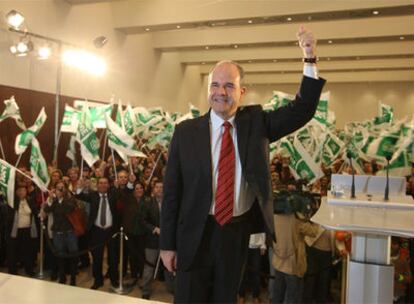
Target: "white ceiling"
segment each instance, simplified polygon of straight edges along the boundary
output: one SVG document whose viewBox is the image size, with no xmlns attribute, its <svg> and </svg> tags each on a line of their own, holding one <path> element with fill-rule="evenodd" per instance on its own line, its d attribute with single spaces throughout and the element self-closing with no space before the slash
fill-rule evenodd
<svg viewBox="0 0 414 304">
<path fill-rule="evenodd" d="M 300 24 L 313 31 L 318 40 L 318 55 L 320 59 L 320 71 L 332 82 L 389 81 L 414 81 L 414 0 L 389 0 L 385 1 L 363 0 L 338 1 L 334 0 L 251 0 L 115 0 L 110 2 L 114 20 L 114 28 L 128 35 L 137 35 L 148 34 L 152 35 L 154 48 L 162 52 L 178 52 L 182 64 L 199 65 L 201 75 L 206 75 L 214 62 L 223 59 L 233 59 L 241 62 L 246 69 L 246 82 L 251 84 L 282 83 L 297 82 L 297 74 L 302 73 L 301 52 L 296 44 L 296 33 Z M 103 1 L 81 0 L 65 0 L 74 5 Z"/>
</svg>

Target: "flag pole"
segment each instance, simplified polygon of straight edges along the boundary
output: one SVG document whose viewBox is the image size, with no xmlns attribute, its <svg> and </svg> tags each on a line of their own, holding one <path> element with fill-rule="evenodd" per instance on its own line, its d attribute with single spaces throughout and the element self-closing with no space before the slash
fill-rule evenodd
<svg viewBox="0 0 414 304">
<path fill-rule="evenodd" d="M 19 164 L 22 157 L 23 153 L 21 153 L 18 158 L 16 162 L 15 167 L 16 167 L 16 169 Z"/>
<path fill-rule="evenodd" d="M 115 176 L 115 180 L 118 181 L 117 170 L 116 171 L 115 157 L 113 148 L 111 148 L 112 157 L 114 169 Z"/>
<path fill-rule="evenodd" d="M 6 160 L 5 157 L 5 155 L 2 143 L 1 138 L 0 139 L 0 146 L 2 157 L 5 161 Z"/>
<path fill-rule="evenodd" d="M 150 176 L 147 181 L 147 184 L 149 184 L 157 166 L 162 154 L 162 151 L 161 151 L 158 157 L 156 162 L 155 163 Z"/>
<path fill-rule="evenodd" d="M 105 133 L 103 147 L 102 160 L 105 160 L 106 147 L 107 143 L 107 131 L 105 128 L 104 133 Z"/>
<path fill-rule="evenodd" d="M 80 175 L 81 180 L 83 178 L 83 174 L 84 160 L 82 156 L 81 165 L 80 171 L 81 169 Z"/>
</svg>

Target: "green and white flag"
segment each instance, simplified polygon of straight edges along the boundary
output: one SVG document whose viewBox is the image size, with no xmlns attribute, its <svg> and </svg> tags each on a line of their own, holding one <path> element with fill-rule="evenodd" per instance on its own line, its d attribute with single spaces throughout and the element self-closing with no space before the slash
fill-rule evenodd
<svg viewBox="0 0 414 304">
<path fill-rule="evenodd" d="M 287 150 L 289 154 L 290 158 L 290 162 L 289 166 L 295 179 L 305 179 L 308 183 L 312 184 L 324 175 L 321 169 L 313 160 L 306 150 L 301 144 L 298 139 L 295 138 L 293 144 L 286 140 L 282 140 L 281 146 Z"/>
<path fill-rule="evenodd" d="M 124 128 L 128 135 L 133 136 L 134 136 L 135 132 L 135 128 L 137 124 L 135 120 L 136 118 L 133 110 L 131 106 L 132 105 L 128 105 L 125 111 L 123 116 L 124 122 Z"/>
<path fill-rule="evenodd" d="M 315 114 L 312 120 L 324 126 L 328 125 L 328 104 L 330 96 L 330 92 L 326 92 L 322 93 L 316 110 Z"/>
<path fill-rule="evenodd" d="M 128 162 L 127 156 L 134 157 L 146 157 L 146 155 L 139 150 L 136 143 L 134 139 L 130 136 L 107 115 L 106 116 L 107 131 L 108 141 L 108 145 L 112 148 L 117 151 L 120 156 L 122 157 L 125 162 Z"/>
<path fill-rule="evenodd" d="M 95 162 L 99 160 L 99 141 L 96 135 L 91 119 L 89 110 L 87 106 L 83 108 L 81 119 L 78 125 L 77 133 L 76 134 L 76 138 L 81 148 L 81 154 L 84 160 L 85 160 L 89 167 L 92 167 Z"/>
<path fill-rule="evenodd" d="M 40 146 L 38 140 L 34 137 L 32 140 L 31 150 L 30 163 L 30 168 L 33 182 L 43 191 L 47 191 L 48 183 L 49 185 L 50 179 L 47 164 L 41 152 Z"/>
<path fill-rule="evenodd" d="M 23 153 L 31 142 L 33 138 L 37 136 L 45 122 L 47 118 L 44 107 L 43 107 L 38 116 L 34 124 L 29 128 L 25 130 L 16 137 L 15 146 L 15 151 L 17 155 L 19 155 Z"/>
<path fill-rule="evenodd" d="M 0 160 L 0 191 L 3 196 L 8 203 L 9 206 L 13 208 L 14 204 L 14 199 L 15 179 L 16 171 L 14 167 L 5 161 L 1 159 Z"/>
<path fill-rule="evenodd" d="M 76 133 L 81 116 L 81 111 L 77 110 L 69 105 L 65 105 L 65 106 L 61 127 L 61 132 L 68 133 Z"/>
<path fill-rule="evenodd" d="M 323 147 L 322 158 L 322 159 L 325 164 L 325 165 L 330 166 L 338 157 L 343 150 L 345 146 L 345 145 L 336 135 L 331 132 L 328 131 L 324 142 L 322 146 Z"/>
<path fill-rule="evenodd" d="M 7 100 L 4 100 L 5 108 L 3 112 L 0 116 L 0 122 L 8 118 L 13 118 L 20 129 L 24 130 L 27 128 L 26 127 L 22 119 L 20 111 L 18 106 L 14 98 L 14 96 L 11 96 L 11 98 Z"/>
<path fill-rule="evenodd" d="M 411 141 L 411 144 L 406 148 L 408 149 L 404 150 L 397 151 L 393 157 L 390 162 L 389 169 L 389 174 L 393 176 L 400 176 L 402 177 L 407 176 L 411 174 L 412 167 L 411 160 L 412 162 L 413 148 L 413 144 Z M 384 169 L 378 172 L 377 171 L 377 175 L 384 176 L 386 175 L 386 168 L 384 168 Z"/>
<path fill-rule="evenodd" d="M 192 115 L 193 118 L 196 118 L 200 116 L 200 110 L 190 103 L 190 111 Z"/>
<path fill-rule="evenodd" d="M 379 105 L 378 116 L 374 118 L 374 125 L 376 125 L 389 124 L 393 122 L 393 108 L 390 106 L 379 102 Z"/>
<path fill-rule="evenodd" d="M 72 160 L 72 163 L 75 164 L 76 162 L 76 147 L 75 149 L 76 136 L 74 135 L 72 135 L 70 139 L 68 150 L 66 154 L 67 157 Z"/>
<path fill-rule="evenodd" d="M 281 107 L 285 106 L 294 100 L 295 100 L 295 96 L 279 91 L 273 91 L 273 95 L 272 97 L 263 107 L 264 110 L 267 111 L 275 110 Z"/>
<path fill-rule="evenodd" d="M 82 111 L 86 106 L 89 110 L 90 114 L 90 118 L 95 129 L 106 128 L 105 114 L 106 115 L 107 114 L 111 115 L 112 114 L 113 106 L 112 104 L 107 104 L 107 105 L 99 103 L 90 102 L 86 101 L 76 100 L 74 102 L 74 106 L 77 110 Z"/>
</svg>

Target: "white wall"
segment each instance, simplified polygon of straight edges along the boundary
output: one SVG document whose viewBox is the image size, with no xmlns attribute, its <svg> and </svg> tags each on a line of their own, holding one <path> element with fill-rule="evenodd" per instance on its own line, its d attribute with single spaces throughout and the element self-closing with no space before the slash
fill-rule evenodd
<svg viewBox="0 0 414 304">
<path fill-rule="evenodd" d="M 29 30 L 44 35 L 60 39 L 95 51 L 106 58 L 109 70 L 105 76 L 97 78 L 67 67 L 63 66 L 61 94 L 103 101 L 108 101 L 113 94 L 124 102 L 147 107 L 156 106 L 163 106 L 166 110 L 186 112 L 190 101 L 204 111 L 208 109 L 206 98 L 207 82 L 200 77 L 198 66 L 184 66 L 180 64 L 178 54 L 173 52 L 163 53 L 153 50 L 151 34 L 133 35 L 127 36 L 113 29 L 111 3 L 84 4 L 72 6 L 64 1 L 44 0 L 40 1 L 0 1 L 0 13 L 3 17 L 11 8 L 20 11 L 26 18 Z M 414 109 L 414 82 L 392 83 L 336 83 L 330 84 L 329 75 L 325 75 L 328 80 L 325 90 L 330 90 L 332 94 L 330 108 L 336 113 L 338 126 L 342 127 L 346 122 L 371 118 L 376 114 L 379 99 L 394 107 L 397 118 L 412 114 Z M 40 61 L 34 58 L 16 58 L 10 54 L 9 49 L 13 36 L 2 26 L 0 33 L 0 84 L 52 93 L 56 92 L 56 73 L 57 63 L 52 61 Z M 244 103 L 264 103 L 271 98 L 273 89 L 295 94 L 297 85 L 279 85 L 275 86 L 257 85 L 248 88 L 248 93 Z M 109 38 L 108 44 L 101 50 L 93 49 L 92 39 L 103 34 Z"/>
<path fill-rule="evenodd" d="M 185 113 L 188 109 L 188 102 L 197 101 L 202 81 L 197 67 L 184 68 L 179 62 L 176 53 L 160 54 L 153 50 L 151 34 L 147 34 L 127 36 L 113 29 L 111 3 L 102 3 L 79 5 L 72 6 L 64 1 L 43 0 L 41 1 L 0 1 L 0 13 L 2 17 L 12 9 L 16 9 L 26 17 L 28 27 L 30 31 L 43 35 L 59 39 L 93 51 L 107 59 L 108 69 L 106 75 L 99 77 L 91 76 L 63 65 L 62 73 L 61 94 L 71 96 L 103 101 L 109 101 L 112 95 L 126 103 L 150 107 L 160 105 L 169 110 L 178 110 Z M 16 36 L 6 31 L 4 23 L 0 32 L 0 84 L 52 93 L 56 93 L 57 60 L 40 61 L 33 57 L 17 58 L 10 54 L 9 47 Z M 109 41 L 103 49 L 95 50 L 91 42 L 94 38 L 101 35 L 108 37 Z M 36 44 L 39 40 L 32 39 Z"/>
</svg>

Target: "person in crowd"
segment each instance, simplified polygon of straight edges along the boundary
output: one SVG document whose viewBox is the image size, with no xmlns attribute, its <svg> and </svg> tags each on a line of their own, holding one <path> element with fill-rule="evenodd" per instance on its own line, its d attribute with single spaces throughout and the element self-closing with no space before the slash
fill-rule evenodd
<svg viewBox="0 0 414 304">
<path fill-rule="evenodd" d="M 153 281 L 155 268 L 159 255 L 159 246 L 160 224 L 161 205 L 163 193 L 163 183 L 159 181 L 155 183 L 152 198 L 146 203 L 146 211 L 143 220 L 143 225 L 146 231 L 145 238 L 145 258 L 146 262 L 144 266 L 142 288 L 142 298 L 149 299 L 152 291 L 151 285 Z"/>
<path fill-rule="evenodd" d="M 79 170 L 77 167 L 73 167 L 69 169 L 67 173 L 69 178 L 68 184 L 68 188 L 71 193 L 73 194 L 76 192 L 78 180 L 79 180 Z"/>
<path fill-rule="evenodd" d="M 30 276 L 34 276 L 34 269 L 36 254 L 36 250 L 38 231 L 36 222 L 39 211 L 37 207 L 33 196 L 29 196 L 27 190 L 26 183 L 18 183 L 16 186 L 15 197 L 13 206 L 8 206 L 7 227 L 7 253 L 8 269 L 10 274 L 17 274 L 17 263 L 20 262 L 24 265 L 26 275 Z"/>
<path fill-rule="evenodd" d="M 303 280 L 307 267 L 305 244 L 305 236 L 315 237 L 318 230 L 318 225 L 312 223 L 307 220 L 304 215 L 293 208 L 291 200 L 286 200 L 283 212 L 274 213 L 274 218 L 276 237 L 277 242 L 273 244 L 273 255 L 272 264 L 275 270 L 274 287 L 272 303 L 300 303 L 302 299 L 303 284 Z M 288 185 L 288 191 L 296 191 L 296 186 L 292 183 Z"/>
<path fill-rule="evenodd" d="M 133 198 L 132 200 L 128 200 L 123 210 L 123 216 L 122 218 L 123 226 L 128 238 L 127 245 L 129 252 L 129 261 L 131 269 L 131 277 L 135 280 L 142 277 L 145 258 L 145 228 L 143 224 L 143 219 L 146 212 L 146 206 L 148 203 L 148 198 L 144 194 L 144 187 L 141 183 L 136 181 L 134 185 Z"/>
<path fill-rule="evenodd" d="M 175 297 L 175 302 L 236 302 L 237 295 L 247 253 L 250 234 L 264 231 L 265 227 L 270 231 L 274 230 L 272 212 L 268 148 L 270 143 L 298 129 L 311 119 L 314 113 L 325 81 L 317 76 L 315 63 L 316 41 L 310 32 L 301 27 L 298 34 L 299 44 L 308 60 L 313 62 L 306 66 L 302 84 L 295 101 L 288 106 L 269 112 L 264 112 L 260 106 L 240 106 L 246 91 L 242 84 L 244 71 L 240 65 L 231 61 L 222 61 L 216 64 L 209 75 L 208 98 L 211 109 L 208 113 L 198 118 L 186 121 L 176 126 L 170 146 L 165 182 L 165 192 L 162 215 L 160 244 L 162 261 L 168 270 L 177 272 L 177 286 Z"/>
<path fill-rule="evenodd" d="M 58 258 L 58 269 L 59 283 L 66 284 L 65 261 L 65 255 L 69 255 L 68 259 L 70 267 L 70 285 L 75 286 L 76 284 L 77 263 L 78 259 L 77 256 L 69 256 L 74 255 L 78 252 L 78 239 L 74 232 L 74 228 L 68 217 L 70 213 L 75 210 L 77 202 L 70 192 L 66 184 L 62 182 L 58 182 L 52 191 L 43 209 L 45 213 L 53 213 L 53 223 L 52 227 L 53 237 L 53 244 L 55 247 Z"/>
<path fill-rule="evenodd" d="M 409 261 L 401 253 L 401 239 L 397 237 L 391 237 L 391 261 L 394 266 L 394 303 L 406 303 L 406 291 L 408 286 L 412 281 L 412 273 L 410 267 Z"/>
<path fill-rule="evenodd" d="M 305 239 L 306 244 L 307 268 L 304 280 L 304 284 L 303 301 L 306 303 L 330 303 L 332 300 L 330 296 L 331 280 L 331 273 L 333 258 L 336 252 L 335 241 L 335 235 L 334 231 L 327 230 L 318 224 L 318 229 L 317 234 L 313 237 L 306 236 Z"/>
<path fill-rule="evenodd" d="M 260 292 L 261 288 L 260 283 L 261 262 L 262 258 L 266 253 L 266 240 L 265 233 L 250 234 L 248 254 L 246 266 L 246 270 L 244 273 L 239 290 L 238 297 L 239 295 L 238 302 L 240 304 L 244 304 L 247 286 L 251 286 L 250 287 L 252 291 L 253 301 L 254 304 L 258 304 L 261 303 L 260 298 Z"/>
<path fill-rule="evenodd" d="M 87 229 L 90 238 L 89 247 L 94 248 L 91 250 L 92 256 L 92 263 L 94 282 L 90 289 L 97 289 L 103 286 L 104 281 L 103 270 L 103 265 L 104 249 L 107 248 L 108 265 L 109 265 L 108 271 L 112 286 L 118 286 L 118 263 L 117 241 L 111 237 L 119 230 L 120 218 L 116 205 L 118 199 L 114 190 L 110 188 L 108 177 L 100 177 L 97 182 L 97 191 L 91 191 L 87 180 L 80 180 L 76 197 L 89 203 L 90 205 L 90 211 L 88 219 Z"/>
</svg>

